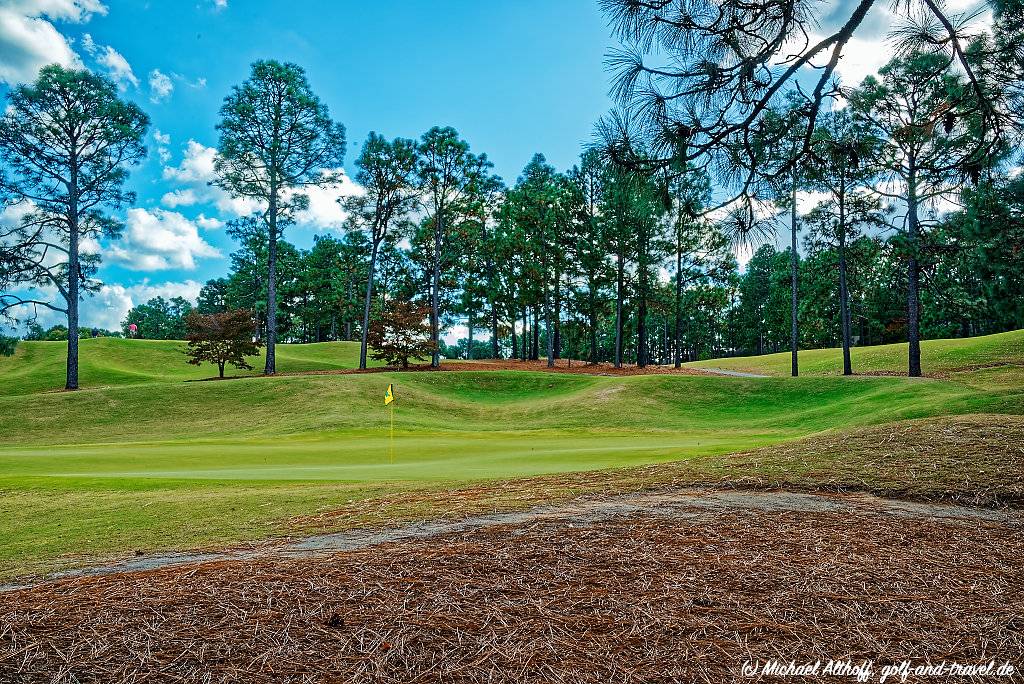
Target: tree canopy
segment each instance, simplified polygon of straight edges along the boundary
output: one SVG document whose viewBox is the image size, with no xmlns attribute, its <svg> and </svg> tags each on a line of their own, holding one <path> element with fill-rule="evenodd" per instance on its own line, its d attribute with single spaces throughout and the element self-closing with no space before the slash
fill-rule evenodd
<svg viewBox="0 0 1024 684">
<path fill-rule="evenodd" d="M 44 67 L 34 83 L 17 86 L 7 94 L 7 107 L 0 121 L 0 205 L 16 207 L 21 217 L 12 227 L 0 227 L 0 314 L 8 315 L 17 308 L 30 307 L 34 318 L 40 307 L 67 315 L 67 329 L 78 330 L 80 294 L 99 287 L 93 278 L 101 257 L 95 249 L 87 249 L 88 241 L 117 238 L 122 225 L 109 214 L 134 202 L 134 194 L 124 189 L 129 167 L 140 162 L 147 155 L 143 142 L 150 120 L 136 105 L 121 100 L 114 82 L 92 72 L 52 65 Z M 78 335 L 69 335 L 65 388 L 78 389 Z M 51 288 L 57 292 L 53 299 L 26 298 L 14 293 L 18 287 Z"/>
<path fill-rule="evenodd" d="M 250 77 L 227 96 L 220 112 L 218 151 L 215 163 L 216 184 L 236 197 L 251 198 L 259 203 L 268 236 L 267 262 L 266 353 L 265 374 L 275 374 L 275 345 L 277 334 L 277 243 L 285 226 L 294 219 L 296 212 L 308 206 L 308 198 L 301 189 L 311 186 L 328 186 L 339 181 L 345 146 L 345 128 L 331 119 L 327 108 L 313 92 L 303 69 L 294 64 L 262 59 L 252 65 Z"/>
</svg>

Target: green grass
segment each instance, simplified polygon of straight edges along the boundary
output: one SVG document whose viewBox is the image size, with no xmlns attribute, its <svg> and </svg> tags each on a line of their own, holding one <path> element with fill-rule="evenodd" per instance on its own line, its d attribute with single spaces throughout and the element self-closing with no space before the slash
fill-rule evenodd
<svg viewBox="0 0 1024 684">
<path fill-rule="evenodd" d="M 922 341 L 922 368 L 925 375 L 942 375 L 975 366 L 993 363 L 1002 363 L 1024 366 L 1024 329 L 985 337 L 932 340 Z M 868 347 L 855 347 L 850 351 L 854 373 L 870 374 L 884 372 L 907 373 L 908 344 L 903 343 Z M 789 376 L 791 357 L 788 352 L 759 356 L 716 359 L 685 364 L 694 367 L 717 368 L 775 376 Z M 842 375 L 842 349 L 802 350 L 799 354 L 800 373 L 804 375 Z"/>
<path fill-rule="evenodd" d="M 124 553 L 231 543 L 297 531 L 288 519 L 397 493 L 425 491 L 471 483 L 713 457 L 831 431 L 931 416 L 976 413 L 1022 413 L 1024 383 L 994 367 L 941 380 L 871 377 L 738 378 L 666 375 L 611 377 L 512 371 L 256 377 L 217 382 L 183 382 L 209 373 L 183 364 L 175 343 L 88 339 L 83 345 L 83 390 L 74 393 L 45 391 L 61 385 L 59 343 L 23 344 L 15 357 L 0 362 L 0 577 L 39 572 Z M 280 354 L 282 372 L 353 366 L 358 349 L 347 342 L 318 345 L 283 345 Z M 1017 334 L 1004 339 L 978 338 L 975 349 L 961 344 L 955 355 L 973 365 L 1002 359 L 1003 350 L 1024 338 Z M 381 405 L 384 388 L 393 381 L 397 396 L 392 443 L 390 412 Z"/>
<path fill-rule="evenodd" d="M 92 338 L 80 340 L 80 386 L 84 388 L 121 385 L 205 379 L 216 376 L 216 367 L 208 364 L 200 367 L 187 365 L 184 350 L 187 343 L 180 341 L 145 340 L 129 340 L 114 338 Z M 13 357 L 0 357 L 0 396 L 57 390 L 64 386 L 67 342 L 20 342 Z M 332 342 L 301 345 L 285 344 L 277 346 L 277 369 L 283 373 L 322 370 L 352 369 L 358 367 L 359 347 L 358 342 Z M 238 371 L 228 366 L 227 375 L 254 375 L 262 372 L 264 357 L 250 359 L 253 371 Z M 371 360 L 369 366 L 380 365 Z"/>
</svg>

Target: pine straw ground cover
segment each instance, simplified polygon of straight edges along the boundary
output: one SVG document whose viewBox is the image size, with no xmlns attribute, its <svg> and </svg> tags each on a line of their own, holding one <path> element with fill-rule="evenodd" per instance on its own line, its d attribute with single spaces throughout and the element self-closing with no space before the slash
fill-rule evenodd
<svg viewBox="0 0 1024 684">
<path fill-rule="evenodd" d="M 704 511 L 681 509 L 671 514 L 650 510 L 612 519 L 508 526 L 312 559 L 222 562 L 182 569 L 64 581 L 1 596 L 0 607 L 0 681 L 7 682 L 360 682 L 722 682 L 738 680 L 745 660 L 873 659 L 876 667 L 896 661 L 1007 662 L 1024 668 L 1024 538 L 1017 524 L 966 519 L 908 519 L 869 512 Z"/>
</svg>

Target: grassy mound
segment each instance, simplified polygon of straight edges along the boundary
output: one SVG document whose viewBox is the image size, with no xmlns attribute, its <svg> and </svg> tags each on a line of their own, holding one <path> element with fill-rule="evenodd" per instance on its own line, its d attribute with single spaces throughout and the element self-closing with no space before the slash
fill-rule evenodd
<svg viewBox="0 0 1024 684">
<path fill-rule="evenodd" d="M 114 338 L 95 338 L 80 340 L 80 383 L 83 388 L 202 379 L 217 375 L 213 365 L 199 367 L 188 365 L 184 351 L 187 343 L 180 341 L 145 340 L 130 340 Z M 59 390 L 65 384 L 66 342 L 21 342 L 12 357 L 0 357 L 0 396 Z M 280 372 L 350 369 L 358 367 L 359 342 L 331 342 L 301 345 L 285 344 L 277 346 L 277 364 Z M 262 356 L 250 360 L 254 371 L 236 371 L 229 367 L 228 374 L 255 375 L 262 371 L 264 361 Z"/>
<path fill-rule="evenodd" d="M 937 377 L 947 377 L 958 372 L 973 371 L 986 366 L 1024 366 L 1024 330 L 973 338 L 927 340 L 922 342 L 922 365 L 924 374 Z M 852 366 L 855 374 L 907 374 L 908 344 L 902 343 L 867 347 L 856 347 L 851 350 Z M 789 352 L 759 356 L 716 359 L 689 363 L 685 365 L 700 368 L 715 368 L 775 376 L 789 376 L 791 357 Z M 842 349 L 828 349 L 804 350 L 799 353 L 800 372 L 805 375 L 820 376 L 842 375 Z"/>
</svg>

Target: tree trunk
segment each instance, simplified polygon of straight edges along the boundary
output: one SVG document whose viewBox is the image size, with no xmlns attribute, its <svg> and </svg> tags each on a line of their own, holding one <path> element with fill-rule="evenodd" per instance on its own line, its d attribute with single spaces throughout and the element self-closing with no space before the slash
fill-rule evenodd
<svg viewBox="0 0 1024 684">
<path fill-rule="evenodd" d="M 791 234 L 791 279 L 791 375 L 796 378 L 799 374 L 798 365 L 798 347 L 799 341 L 798 318 L 798 273 L 799 263 L 797 249 L 798 215 L 797 206 L 797 178 L 795 170 L 792 175 L 792 185 Z"/>
<path fill-rule="evenodd" d="M 516 361 L 519 357 L 518 353 L 517 334 L 515 328 L 516 320 L 516 316 L 512 315 L 511 338 L 511 359 Z"/>
<path fill-rule="evenodd" d="M 681 235 L 679 234 L 677 226 L 676 262 L 676 271 L 677 279 L 675 291 L 675 328 L 674 351 L 674 367 L 678 369 L 681 368 L 682 358 L 682 275 L 681 271 L 682 255 Z"/>
<path fill-rule="evenodd" d="M 648 364 L 648 351 L 647 314 L 647 307 L 646 296 L 642 292 L 639 303 L 637 319 L 637 366 L 644 369 Z"/>
<path fill-rule="evenodd" d="M 851 340 L 849 299 L 847 281 L 846 234 L 845 193 L 841 191 L 839 197 L 839 277 L 840 301 L 843 355 L 844 375 L 852 375 L 851 350 L 850 352 Z"/>
<path fill-rule="evenodd" d="M 365 296 L 363 317 L 362 322 L 359 369 L 364 370 L 367 368 L 368 331 L 374 280 L 374 274 L 380 241 L 376 240 L 372 243 L 371 254 L 371 259 L 368 272 L 368 279 Z"/>
<path fill-rule="evenodd" d="M 468 331 L 467 348 L 467 360 L 472 360 L 473 356 L 473 335 L 474 319 L 472 309 L 470 308 L 467 313 L 467 327 Z"/>
<path fill-rule="evenodd" d="M 443 210 L 439 207 L 435 218 L 434 237 L 434 252 L 431 294 L 431 334 L 434 347 L 432 355 L 431 366 L 437 369 L 440 365 L 439 338 L 439 284 L 441 253 L 441 232 L 443 228 Z"/>
<path fill-rule="evenodd" d="M 540 350 L 539 345 L 539 339 L 540 327 L 539 322 L 540 316 L 539 309 L 535 304 L 532 309 L 531 334 L 531 347 L 530 360 L 539 361 L 539 354 Z"/>
<path fill-rule="evenodd" d="M 498 334 L 498 321 L 497 306 L 495 301 L 492 301 L 491 306 L 491 323 L 492 325 L 491 336 L 492 358 L 496 359 L 500 359 L 500 354 Z"/>
<path fill-rule="evenodd" d="M 275 350 L 277 329 L 276 302 L 277 219 L 277 195 L 276 186 L 272 186 L 268 212 L 268 278 L 267 329 L 265 375 L 272 375 L 276 373 L 276 361 Z"/>
<path fill-rule="evenodd" d="M 648 241 L 645 235 L 640 242 L 641 254 L 638 265 L 639 275 L 638 280 L 639 298 L 637 320 L 637 366 L 644 369 L 649 363 L 649 339 L 647 322 L 648 272 L 647 265 Z"/>
<path fill-rule="evenodd" d="M 553 344 L 549 343 L 548 347 L 552 354 L 554 359 L 561 358 L 561 328 L 560 324 L 561 316 L 561 295 L 560 282 L 561 274 L 556 271 L 554 282 L 554 308 L 552 324 L 553 332 Z M 549 366 L 554 364 L 549 362 Z"/>
<path fill-rule="evenodd" d="M 525 303 L 522 312 L 523 316 L 522 337 L 522 360 L 524 361 L 528 360 L 530 352 L 529 351 L 529 343 L 528 330 L 529 326 L 528 311 Z"/>
<path fill-rule="evenodd" d="M 589 317 L 590 331 L 590 357 L 589 362 L 593 364 L 597 362 L 597 331 L 598 325 L 596 303 L 596 286 L 595 279 L 592 275 L 588 282 Z"/>
<path fill-rule="evenodd" d="M 222 379 L 224 378 L 225 364 L 225 362 L 221 361 L 218 363 L 219 373 L 219 378 Z"/>
<path fill-rule="evenodd" d="M 78 212 L 77 201 L 73 200 L 70 210 L 69 243 L 67 315 L 68 325 L 68 338 L 66 368 L 66 389 L 76 391 L 79 387 L 79 337 L 78 333 L 79 325 L 79 295 L 80 273 Z"/>
<path fill-rule="evenodd" d="M 546 283 L 544 286 L 544 311 L 545 325 L 547 366 L 551 368 L 555 367 L 555 360 L 554 331 L 552 325 L 552 317 L 550 297 Z"/>
<path fill-rule="evenodd" d="M 354 280 L 351 270 L 348 271 L 346 279 L 346 297 L 345 308 L 348 309 L 349 303 L 352 299 L 353 280 Z M 346 314 L 345 323 L 345 339 L 350 342 L 352 338 L 352 324 L 349 316 Z"/>
<path fill-rule="evenodd" d="M 616 304 L 615 339 L 614 367 L 621 368 L 622 364 L 623 318 L 624 263 L 620 254 L 617 260 L 617 281 Z"/>
<path fill-rule="evenodd" d="M 844 375 L 852 375 L 851 350 L 850 314 L 847 282 L 847 267 L 845 243 L 845 239 L 841 239 L 839 250 L 839 275 L 841 314 Z"/>
<path fill-rule="evenodd" d="M 909 164 L 908 187 L 908 247 L 909 251 L 908 260 L 908 373 L 910 377 L 920 377 L 922 373 L 920 353 L 920 310 L 918 249 L 919 229 L 916 170 L 915 161 L 912 157 Z"/>
</svg>

